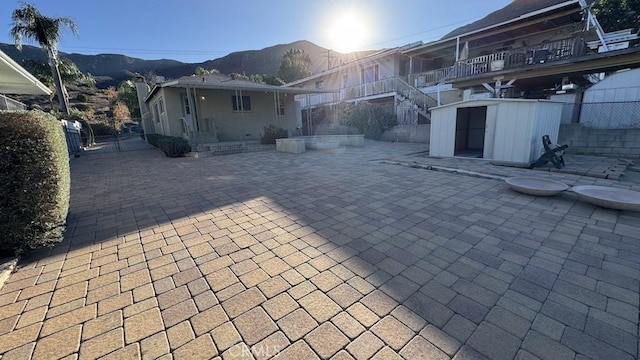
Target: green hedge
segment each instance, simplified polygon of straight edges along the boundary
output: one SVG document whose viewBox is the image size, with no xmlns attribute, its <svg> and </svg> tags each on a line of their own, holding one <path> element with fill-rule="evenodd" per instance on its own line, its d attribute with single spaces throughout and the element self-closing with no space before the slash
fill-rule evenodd
<svg viewBox="0 0 640 360">
<path fill-rule="evenodd" d="M 159 139 L 164 137 L 163 135 L 155 134 L 147 134 L 145 135 L 147 143 L 155 147 L 158 147 L 158 141 Z"/>
<path fill-rule="evenodd" d="M 180 157 L 187 153 L 191 151 L 190 145 L 187 140 L 177 137 L 173 137 L 163 136 L 157 135 L 161 137 L 157 141 L 157 146 L 169 157 Z"/>
<path fill-rule="evenodd" d="M 0 250 L 21 253 L 27 250 L 51 245 L 62 240 L 69 205 L 70 187 L 70 178 L 69 159 L 65 136 L 60 122 L 53 116 L 37 111 L 20 111 L 16 112 L 0 112 L 0 178 Z"/>
<path fill-rule="evenodd" d="M 274 125 L 269 125 L 268 127 L 264 127 L 264 133 L 261 137 L 261 144 L 276 144 L 276 139 L 283 138 L 287 138 L 288 134 L 287 130 L 279 127 L 275 127 Z"/>
<path fill-rule="evenodd" d="M 350 104 L 346 106 L 340 123 L 349 127 L 357 129 L 359 133 L 364 134 L 367 139 L 379 140 L 383 132 L 392 128 L 397 124 L 396 115 L 391 107 L 381 104 L 363 102 L 358 104 Z"/>
</svg>

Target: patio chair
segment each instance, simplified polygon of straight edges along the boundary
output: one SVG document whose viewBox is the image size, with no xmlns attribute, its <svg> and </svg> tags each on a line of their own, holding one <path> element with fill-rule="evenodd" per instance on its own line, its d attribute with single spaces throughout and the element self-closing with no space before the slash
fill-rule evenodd
<svg viewBox="0 0 640 360">
<path fill-rule="evenodd" d="M 568 147 L 568 145 L 563 145 L 553 144 L 550 139 L 548 135 L 543 135 L 542 140 L 544 149 L 544 153 L 534 162 L 530 164 L 530 168 L 542 166 L 549 162 L 553 164 L 555 168 L 560 169 L 564 167 L 565 163 L 563 157 L 564 152 Z"/>
</svg>

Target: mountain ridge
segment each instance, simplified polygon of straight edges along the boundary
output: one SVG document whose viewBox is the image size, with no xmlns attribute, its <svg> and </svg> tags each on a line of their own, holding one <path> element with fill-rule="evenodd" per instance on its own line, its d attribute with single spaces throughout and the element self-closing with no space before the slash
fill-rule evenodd
<svg viewBox="0 0 640 360">
<path fill-rule="evenodd" d="M 91 73 L 96 79 L 100 88 L 114 85 L 131 78 L 131 73 L 138 73 L 143 74 L 151 72 L 169 79 L 191 75 L 198 66 L 208 69 L 216 69 L 223 73 L 236 73 L 276 75 L 283 55 L 288 49 L 299 48 L 305 51 L 312 60 L 312 73 L 318 73 L 327 68 L 327 55 L 331 56 L 332 66 L 355 60 L 378 50 L 365 51 L 343 54 L 324 48 L 306 40 L 300 40 L 291 43 L 283 44 L 278 44 L 257 50 L 248 50 L 232 52 L 222 57 L 197 63 L 188 63 L 170 59 L 149 60 L 132 57 L 122 54 L 102 54 L 90 55 L 60 52 L 60 56 L 67 58 L 75 63 L 79 70 L 85 73 Z M 0 43 L 0 49 L 20 64 L 25 59 L 31 59 L 46 62 L 46 53 L 36 46 L 24 45 L 21 52 L 12 44 Z"/>
</svg>

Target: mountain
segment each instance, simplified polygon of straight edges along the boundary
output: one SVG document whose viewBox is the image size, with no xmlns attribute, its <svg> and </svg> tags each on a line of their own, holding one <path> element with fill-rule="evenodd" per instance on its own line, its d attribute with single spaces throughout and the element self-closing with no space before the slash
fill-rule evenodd
<svg viewBox="0 0 640 360">
<path fill-rule="evenodd" d="M 117 54 L 108 54 L 88 55 L 60 52 L 60 56 L 70 59 L 83 72 L 92 74 L 98 82 L 98 86 L 102 88 L 117 84 L 124 80 L 131 78 L 131 73 L 143 73 L 151 72 L 169 79 L 193 74 L 196 67 L 200 66 L 206 69 L 217 69 L 223 73 L 236 73 L 276 75 L 283 55 L 289 48 L 299 48 L 305 51 L 310 56 L 313 66 L 313 73 L 317 73 L 327 68 L 327 49 L 306 41 L 302 40 L 287 44 L 281 44 L 258 50 L 253 50 L 234 52 L 220 58 L 199 63 L 186 63 L 170 59 L 148 60 Z M 6 44 L 0 43 L 0 49 L 20 64 L 23 59 L 32 59 L 46 62 L 46 53 L 37 47 L 24 45 L 22 51 L 18 51 L 13 44 Z M 343 54 L 332 51 L 330 53 L 332 67 L 347 62 L 363 57 L 374 51 L 368 51 Z"/>
</svg>

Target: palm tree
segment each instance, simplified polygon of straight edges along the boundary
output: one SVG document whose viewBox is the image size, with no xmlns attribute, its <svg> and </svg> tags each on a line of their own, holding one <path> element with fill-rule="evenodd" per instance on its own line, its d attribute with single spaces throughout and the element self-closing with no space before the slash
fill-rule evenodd
<svg viewBox="0 0 640 360">
<path fill-rule="evenodd" d="M 69 115 L 69 103 L 68 96 L 60 75 L 57 45 L 61 37 L 61 27 L 67 27 L 76 35 L 78 29 L 77 25 L 73 19 L 66 17 L 48 17 L 42 14 L 32 5 L 28 3 L 22 3 L 22 7 L 15 10 L 12 15 L 13 25 L 10 33 L 14 39 L 16 47 L 21 51 L 23 38 L 32 41 L 37 42 L 47 53 L 58 97 L 63 113 Z"/>
</svg>

